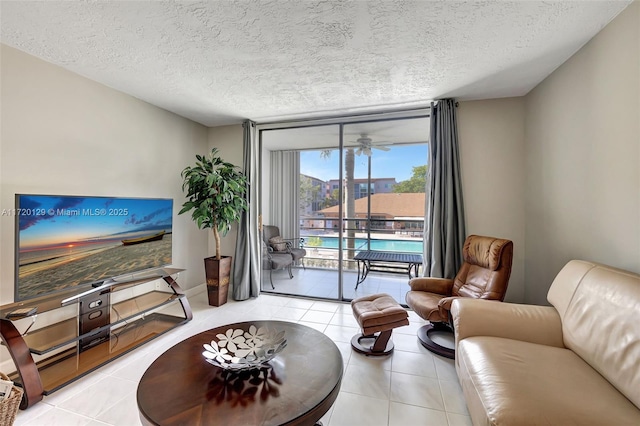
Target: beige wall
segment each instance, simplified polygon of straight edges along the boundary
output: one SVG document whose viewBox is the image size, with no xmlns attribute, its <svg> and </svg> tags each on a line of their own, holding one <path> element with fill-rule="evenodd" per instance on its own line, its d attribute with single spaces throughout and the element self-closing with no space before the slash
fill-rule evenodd
<svg viewBox="0 0 640 426">
<path fill-rule="evenodd" d="M 177 280 L 186 289 L 205 282 L 202 260 L 207 250 L 207 237 L 205 231 L 199 231 L 187 215 L 176 216 L 184 199 L 182 192 L 180 172 L 196 155 L 207 151 L 207 131 L 205 127 L 1 44 L 1 71 L 0 208 L 10 209 L 14 207 L 14 193 L 27 193 L 174 198 L 173 266 L 187 269 Z M 13 302 L 14 272 L 14 217 L 2 216 L 0 220 L 0 303 Z"/>
<path fill-rule="evenodd" d="M 576 258 L 605 263 L 617 267 L 640 272 L 640 38 L 640 3 L 635 1 L 585 46 L 526 96 L 526 223 L 525 300 L 529 303 L 546 304 L 546 294 L 553 278 L 566 262 Z"/>
<path fill-rule="evenodd" d="M 514 244 L 514 255 L 511 278 L 505 300 L 513 302 L 523 302 L 525 293 L 524 284 L 525 235 L 524 210 L 525 203 L 524 148 L 524 103 L 523 98 L 502 99 L 468 102 L 460 102 L 457 112 L 460 154 L 467 235 L 476 234 L 511 239 Z"/>
<path fill-rule="evenodd" d="M 507 300 L 522 302 L 524 297 L 524 105 L 522 98 L 507 99 L 460 103 L 459 112 L 459 133 L 466 215 L 469 233 L 497 236 L 512 239 L 515 245 L 514 264 Z M 242 164 L 243 149 L 242 144 L 242 125 L 209 128 L 209 139 L 210 147 L 217 147 L 225 160 L 238 165 Z M 224 255 L 233 254 L 236 236 L 236 226 L 222 241 L 222 250 Z M 214 254 L 213 245 L 213 237 L 210 237 L 210 252 Z"/>
<path fill-rule="evenodd" d="M 515 252 L 513 273 L 507 300 L 546 304 L 546 292 L 557 271 L 571 258 L 589 259 L 640 272 L 640 58 L 640 5 L 636 1 L 573 57 L 525 97 L 460 103 L 458 114 L 463 181 L 468 232 L 506 237 L 514 240 Z M 1 79 L 0 208 L 13 208 L 15 192 L 164 197 L 172 197 L 176 213 L 183 201 L 179 172 L 193 161 L 196 153 L 204 154 L 215 145 L 227 162 L 242 165 L 242 125 L 206 128 L 8 47 L 1 46 Z M 199 231 L 187 215 L 174 216 L 174 265 L 188 269 L 179 280 L 186 289 L 204 282 L 203 257 L 214 254 L 212 238 L 207 231 Z M 0 304 L 13 301 L 14 218 L 0 217 Z M 236 228 L 222 242 L 223 254 L 234 253 Z"/>
<path fill-rule="evenodd" d="M 214 147 L 216 147 L 221 158 L 225 161 L 234 164 L 242 169 L 243 163 L 243 129 L 241 124 L 216 127 L 208 130 L 209 151 Z M 226 237 L 221 238 L 221 254 L 225 256 L 235 256 L 235 246 L 237 235 L 237 228 L 238 224 L 233 224 L 229 232 Z M 210 255 L 215 255 L 215 240 L 211 231 L 209 233 L 209 251 Z"/>
<path fill-rule="evenodd" d="M 639 43 L 640 9 L 636 1 L 581 50 L 525 97 L 460 103 L 458 114 L 460 146 L 468 233 L 500 236 L 514 240 L 514 263 L 507 301 L 546 304 L 546 293 L 557 272 L 569 259 L 578 258 L 596 261 L 640 272 L 640 90 Z M 242 127 L 238 125 L 209 129 L 209 146 L 218 146 L 226 160 L 239 165 L 242 161 Z M 232 253 L 235 242 L 235 228 L 223 242 L 223 251 Z"/>
</svg>

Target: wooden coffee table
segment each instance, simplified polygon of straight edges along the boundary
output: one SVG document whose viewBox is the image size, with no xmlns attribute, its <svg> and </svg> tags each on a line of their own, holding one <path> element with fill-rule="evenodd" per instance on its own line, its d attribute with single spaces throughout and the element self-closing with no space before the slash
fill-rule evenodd
<svg viewBox="0 0 640 426">
<path fill-rule="evenodd" d="M 295 323 L 276 321 L 253 321 L 255 322 L 230 324 L 203 332 L 189 338 L 172 347 L 154 361 L 141 378 L 137 392 L 137 401 L 142 423 L 146 425 L 314 425 L 331 407 L 339 392 L 343 370 L 342 356 L 334 343 L 328 337 L 314 329 Z M 206 362 L 203 356 L 203 344 L 210 343 L 217 334 L 223 333 L 230 328 L 242 328 L 250 324 L 271 329 L 284 330 L 288 345 L 263 369 L 234 373 Z"/>
</svg>

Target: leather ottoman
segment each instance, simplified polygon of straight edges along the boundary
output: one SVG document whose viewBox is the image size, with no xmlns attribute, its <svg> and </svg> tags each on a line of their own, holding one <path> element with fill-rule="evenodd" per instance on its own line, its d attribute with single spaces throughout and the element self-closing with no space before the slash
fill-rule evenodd
<svg viewBox="0 0 640 426">
<path fill-rule="evenodd" d="M 382 356 L 391 354 L 394 347 L 393 341 L 391 339 L 392 330 L 397 327 L 404 326 L 409 324 L 408 315 L 407 311 L 389 295 L 384 293 L 365 296 L 352 300 L 351 304 L 354 316 L 360 326 L 362 333 L 354 336 L 351 341 L 351 345 L 357 352 L 362 353 L 368 356 Z M 366 339 L 367 343 L 363 343 Z"/>
</svg>

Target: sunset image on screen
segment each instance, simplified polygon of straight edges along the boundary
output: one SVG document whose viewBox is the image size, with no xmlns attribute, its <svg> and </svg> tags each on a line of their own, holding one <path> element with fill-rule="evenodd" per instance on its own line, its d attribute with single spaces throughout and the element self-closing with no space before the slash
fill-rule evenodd
<svg viewBox="0 0 640 426">
<path fill-rule="evenodd" d="M 170 264 L 172 251 L 171 237 L 172 231 L 173 201 L 169 199 L 126 198 L 32 195 L 18 195 L 16 202 L 17 222 L 17 288 L 16 295 L 19 300 L 53 292 L 77 285 L 92 283 L 129 273 Z"/>
</svg>

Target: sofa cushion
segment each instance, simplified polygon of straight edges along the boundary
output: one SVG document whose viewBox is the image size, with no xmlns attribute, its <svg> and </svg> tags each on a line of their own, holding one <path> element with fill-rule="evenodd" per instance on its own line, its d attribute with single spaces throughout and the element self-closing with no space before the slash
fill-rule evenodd
<svg viewBox="0 0 640 426">
<path fill-rule="evenodd" d="M 456 353 L 457 372 L 474 425 L 636 425 L 640 424 L 640 411 L 612 385 L 572 351 L 567 349 L 508 339 L 482 336 L 465 338 L 459 342 Z"/>
<path fill-rule="evenodd" d="M 575 260 L 570 262 L 560 271 L 549 290 L 548 299 L 558 311 L 562 319 L 564 345 L 572 350 L 602 375 L 639 408 L 640 408 L 640 320 L 640 275 L 599 264 Z"/>
</svg>

